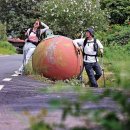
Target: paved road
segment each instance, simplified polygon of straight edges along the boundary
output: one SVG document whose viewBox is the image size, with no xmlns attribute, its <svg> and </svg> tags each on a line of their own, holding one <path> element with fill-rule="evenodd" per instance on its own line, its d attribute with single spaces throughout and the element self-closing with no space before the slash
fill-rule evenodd
<svg viewBox="0 0 130 130">
<path fill-rule="evenodd" d="M 0 56 L 0 130 L 26 130 L 29 126 L 28 122 L 28 118 L 22 113 L 25 111 L 29 111 L 33 114 L 37 113 L 38 112 L 43 108 L 45 108 L 54 113 L 48 114 L 48 120 L 53 122 L 54 120 L 56 121 L 60 120 L 59 112 L 61 112 L 59 110 L 54 112 L 52 107 L 50 106 L 48 102 L 52 99 L 57 98 L 67 98 L 70 100 L 76 99 L 76 94 L 72 93 L 50 93 L 52 94 L 46 93 L 42 93 L 38 91 L 42 88 L 50 86 L 49 84 L 46 84 L 42 82 L 37 81 L 29 77 L 25 76 L 19 76 L 13 75 L 15 70 L 21 65 L 22 55 L 15 55 L 11 56 Z M 85 105 L 85 107 L 89 109 L 93 107 L 94 108 L 99 106 L 96 105 L 90 103 L 90 102 Z M 112 102 L 108 99 L 104 100 L 106 101 L 102 101 L 102 103 L 100 106 L 105 107 L 105 105 L 109 104 Z M 73 123 L 69 123 L 72 125 L 75 122 L 76 125 L 80 121 L 76 122 L 73 118 L 72 120 L 67 122 L 71 122 L 73 120 Z M 100 89 L 97 91 L 95 92 L 100 92 Z M 114 107 L 113 105 L 110 107 Z"/>
<path fill-rule="evenodd" d="M 52 94 L 45 93 L 38 92 L 41 88 L 51 86 L 49 85 L 35 80 L 26 76 L 14 76 L 14 72 L 21 64 L 22 56 L 20 55 L 15 55 L 11 56 L 0 56 L 0 130 L 24 130 L 29 127 L 28 122 L 28 118 L 24 115 L 23 114 L 24 111 L 28 111 L 32 113 L 33 114 L 38 112 L 43 108 L 45 108 L 49 110 L 49 111 L 53 111 L 53 109 L 49 104 L 50 99 L 66 97 L 71 99 L 73 97 L 74 99 L 75 94 L 69 93 L 71 94 L 61 93 L 50 93 Z M 52 113 L 55 115 L 55 114 L 58 116 L 56 113 Z M 52 116 L 53 118 L 53 115 L 49 115 Z"/>
<path fill-rule="evenodd" d="M 5 55 L 0 55 L 0 80 L 4 78 L 5 77 L 7 77 L 13 74 L 16 69 L 21 65 L 22 57 L 22 55 L 13 55 L 11 56 L 7 55 L 3 56 Z"/>
<path fill-rule="evenodd" d="M 37 99 L 38 95 L 37 90 L 38 87 L 43 87 L 43 84 L 36 81 L 34 81 L 34 80 L 24 76 L 12 76 L 14 75 L 14 71 L 18 69 L 18 68 L 21 64 L 22 59 L 22 55 L 14 55 L 12 56 L 0 56 L 0 130 L 12 130 L 16 129 L 17 130 L 22 130 L 29 126 L 28 125 L 27 120 L 25 120 L 24 115 L 20 112 L 22 112 L 25 110 L 35 111 L 36 109 L 38 110 L 42 107 L 44 107 L 39 103 L 42 102 L 42 97 L 38 102 Z"/>
</svg>

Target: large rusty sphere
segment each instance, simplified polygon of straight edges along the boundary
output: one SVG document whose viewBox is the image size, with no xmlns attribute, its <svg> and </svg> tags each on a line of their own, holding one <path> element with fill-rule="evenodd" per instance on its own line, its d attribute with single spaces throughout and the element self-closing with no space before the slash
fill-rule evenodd
<svg viewBox="0 0 130 130">
<path fill-rule="evenodd" d="M 76 51 L 71 39 L 63 36 L 54 36 L 50 38 L 47 38 L 41 42 L 40 43 L 37 47 L 33 55 L 32 60 L 32 64 L 34 71 L 44 76 L 53 80 L 63 80 L 72 78 L 78 76 L 83 66 L 83 60 L 82 55 L 80 52 L 79 55 Z"/>
</svg>

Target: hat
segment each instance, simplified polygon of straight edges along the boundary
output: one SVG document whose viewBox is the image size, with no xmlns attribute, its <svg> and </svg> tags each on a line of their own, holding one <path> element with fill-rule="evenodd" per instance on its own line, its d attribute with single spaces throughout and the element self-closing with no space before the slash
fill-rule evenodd
<svg viewBox="0 0 130 130">
<path fill-rule="evenodd" d="M 90 33 L 94 38 L 94 32 L 93 28 L 89 28 L 85 31 L 91 32 Z"/>
</svg>

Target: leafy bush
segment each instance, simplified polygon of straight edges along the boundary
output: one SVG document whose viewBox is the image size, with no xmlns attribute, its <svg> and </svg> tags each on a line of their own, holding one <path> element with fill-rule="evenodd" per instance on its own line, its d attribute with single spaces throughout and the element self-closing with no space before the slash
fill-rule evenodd
<svg viewBox="0 0 130 130">
<path fill-rule="evenodd" d="M 0 41 L 0 54 L 12 54 L 16 53 L 16 49 L 9 43 L 6 41 Z"/>
<path fill-rule="evenodd" d="M 108 18 L 110 19 L 110 23 L 113 24 L 124 24 L 125 20 L 129 19 L 130 21 L 130 0 L 100 0 L 101 8 L 101 9 L 106 10 L 107 10 L 108 14 Z"/>
<path fill-rule="evenodd" d="M 113 25 L 115 26 L 111 26 L 109 34 L 107 37 L 108 44 L 115 43 L 117 43 L 123 45 L 127 44 L 130 40 L 130 26 L 123 26 Z"/>
<path fill-rule="evenodd" d="M 21 0 L 23 1 L 19 0 L 0 0 L 0 17 L 1 15 L 0 20 L 2 23 L 6 22 L 7 29 L 7 33 L 10 34 L 12 30 L 13 31 L 14 31 L 16 36 L 19 37 L 22 35 L 23 37 L 24 35 L 24 31 L 25 31 L 24 29 L 31 27 L 36 19 L 42 16 L 42 12 L 41 14 L 39 6 L 40 5 L 40 1 L 43 1 L 41 0 L 36 1 L 34 0 Z"/>
<path fill-rule="evenodd" d="M 112 85 L 115 86 L 128 87 L 129 89 L 130 85 L 130 66 L 129 68 L 130 60 L 129 61 L 130 53 L 130 42 L 126 45 L 121 46 L 119 45 L 111 45 L 108 47 L 103 48 L 105 49 L 105 53 L 104 54 L 106 55 L 104 55 L 106 66 L 109 70 L 109 71 L 113 72 L 115 76 L 115 80 L 116 84 L 113 84 L 111 81 L 111 87 Z"/>
<path fill-rule="evenodd" d="M 65 0 L 48 0 L 43 3 L 41 9 L 42 7 L 43 15 L 43 21 L 47 21 L 46 22 L 55 33 L 58 34 L 64 35 L 69 37 L 74 38 L 80 37 L 82 31 L 85 32 L 87 28 L 88 27 L 93 26 L 97 31 L 97 29 L 100 30 L 106 28 L 107 23 L 104 12 L 100 10 L 100 6 L 99 3 L 92 1 L 94 0 L 89 0 L 89 2 L 85 0 L 69 0 L 71 1 Z"/>
<path fill-rule="evenodd" d="M 126 25 L 122 26 L 118 25 L 112 25 L 105 31 L 98 31 L 96 34 L 97 38 L 99 38 L 102 42 L 102 43 L 106 45 L 111 45 L 109 44 L 114 45 L 124 45 L 128 44 L 128 43 L 130 40 L 130 25 Z"/>
<path fill-rule="evenodd" d="M 100 93 L 94 93 L 98 91 L 96 91 L 91 89 L 91 90 L 84 91 L 83 93 L 79 93 L 80 97 L 76 97 L 76 100 L 69 100 L 61 98 L 59 99 L 54 99 L 50 102 L 53 108 L 57 103 L 57 108 L 61 107 L 62 111 L 61 122 L 58 121 L 54 123 L 54 126 L 52 123 L 46 122 L 45 118 L 47 113 L 47 111 L 43 109 L 42 111 L 35 116 L 32 116 L 26 112 L 30 120 L 30 125 L 31 130 L 50 130 L 54 129 L 71 130 L 129 130 L 130 128 L 130 124 L 129 126 L 130 120 L 130 108 L 129 95 L 129 91 L 113 89 L 108 89 L 104 90 Z M 78 118 L 86 125 L 73 126 L 69 129 L 68 129 L 66 121 L 66 119 L 70 117 L 70 116 Z M 111 105 L 110 104 L 105 105 L 105 107 L 98 105 L 106 98 L 113 101 Z M 90 109 L 83 106 L 88 103 L 94 103 L 96 103 L 94 104 L 98 106 L 93 108 Z M 116 108 L 114 108 L 110 110 L 112 104 L 113 106 L 114 104 Z M 85 101 L 90 101 L 88 102 Z"/>
</svg>

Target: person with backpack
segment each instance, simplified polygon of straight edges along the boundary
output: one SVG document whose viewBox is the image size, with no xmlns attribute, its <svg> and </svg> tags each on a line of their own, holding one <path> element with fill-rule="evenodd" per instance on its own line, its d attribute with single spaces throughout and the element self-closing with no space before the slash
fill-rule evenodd
<svg viewBox="0 0 130 130">
<path fill-rule="evenodd" d="M 98 62 L 98 57 L 97 59 L 98 53 L 98 49 L 100 52 L 102 56 L 103 54 L 103 46 L 99 40 L 94 37 L 94 32 L 93 28 L 88 28 L 86 31 L 86 38 L 84 39 L 85 38 L 77 39 L 73 40 L 73 43 L 75 47 L 78 52 L 81 50 L 81 46 L 82 47 L 84 66 L 85 69 L 89 79 L 90 86 L 93 87 L 98 87 L 97 80 L 101 77 L 102 73 L 102 70 Z"/>
<path fill-rule="evenodd" d="M 38 45 L 41 39 L 40 39 L 42 34 L 47 30 L 50 28 L 44 23 L 39 21 L 41 20 L 36 20 L 32 28 L 29 28 L 25 34 L 26 38 L 25 40 L 25 44 L 23 48 L 23 62 L 19 69 L 17 70 L 19 71 L 15 71 L 16 74 L 21 75 L 24 71 L 24 67 L 28 62 L 35 50 L 37 45 Z M 43 27 L 45 28 L 42 28 Z"/>
</svg>

